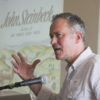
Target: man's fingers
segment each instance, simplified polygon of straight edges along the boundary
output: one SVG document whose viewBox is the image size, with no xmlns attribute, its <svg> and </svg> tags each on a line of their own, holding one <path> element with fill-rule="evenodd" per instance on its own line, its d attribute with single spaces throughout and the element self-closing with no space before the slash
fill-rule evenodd
<svg viewBox="0 0 100 100">
<path fill-rule="evenodd" d="M 14 54 L 12 54 L 12 56 L 18 65 L 20 62 L 20 61 L 18 57 Z"/>
<path fill-rule="evenodd" d="M 32 65 L 35 69 L 36 65 L 41 61 L 38 59 L 34 61 Z"/>
<path fill-rule="evenodd" d="M 18 68 L 18 64 L 16 62 L 12 61 L 10 62 L 17 68 Z"/>
<path fill-rule="evenodd" d="M 24 58 L 20 52 L 17 53 L 22 63 L 25 63 L 25 59 Z"/>
<path fill-rule="evenodd" d="M 15 68 L 13 69 L 15 73 L 18 73 L 18 70 L 19 69 Z"/>
</svg>

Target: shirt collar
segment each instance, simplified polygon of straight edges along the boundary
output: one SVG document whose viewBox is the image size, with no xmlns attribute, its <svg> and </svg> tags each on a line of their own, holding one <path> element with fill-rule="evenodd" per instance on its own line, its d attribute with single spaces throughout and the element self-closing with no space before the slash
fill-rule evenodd
<svg viewBox="0 0 100 100">
<path fill-rule="evenodd" d="M 91 56 L 94 55 L 94 54 L 91 49 L 90 47 L 87 47 L 80 55 L 74 62 L 71 66 L 68 66 L 67 64 L 66 70 L 67 70 L 72 67 L 73 71 L 74 70 L 83 62 L 85 62 L 83 61 L 87 59 Z"/>
</svg>

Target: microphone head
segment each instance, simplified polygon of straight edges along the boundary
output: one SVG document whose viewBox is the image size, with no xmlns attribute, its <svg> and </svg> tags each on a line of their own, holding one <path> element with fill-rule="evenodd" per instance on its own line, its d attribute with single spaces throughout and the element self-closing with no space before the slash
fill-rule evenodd
<svg viewBox="0 0 100 100">
<path fill-rule="evenodd" d="M 47 77 L 43 75 L 42 77 L 41 75 L 41 80 L 42 84 L 46 84 L 48 82 L 48 78 Z"/>
</svg>

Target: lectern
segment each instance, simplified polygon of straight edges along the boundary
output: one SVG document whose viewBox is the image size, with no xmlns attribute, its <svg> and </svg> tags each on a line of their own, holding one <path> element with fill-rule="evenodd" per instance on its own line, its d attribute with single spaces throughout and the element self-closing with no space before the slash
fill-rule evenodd
<svg viewBox="0 0 100 100">
<path fill-rule="evenodd" d="M 19 95 L 14 95 L 4 96 L 0 96 L 0 100 L 31 100 L 30 94 L 17 94 Z"/>
</svg>

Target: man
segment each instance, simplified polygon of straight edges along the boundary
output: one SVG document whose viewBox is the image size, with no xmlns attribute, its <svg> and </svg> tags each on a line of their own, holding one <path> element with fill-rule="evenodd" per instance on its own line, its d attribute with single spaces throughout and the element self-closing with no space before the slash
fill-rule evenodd
<svg viewBox="0 0 100 100">
<path fill-rule="evenodd" d="M 100 100 L 100 58 L 99 56 L 94 54 L 90 48 L 91 47 L 86 47 L 84 41 L 85 43 L 85 27 L 84 23 L 81 19 L 80 17 L 71 13 L 62 13 L 58 15 L 57 15 L 53 18 L 52 23 L 50 28 L 50 32 L 51 42 L 53 48 L 57 59 L 64 60 L 68 63 L 67 68 L 66 66 L 67 74 L 63 86 L 59 94 L 55 94 L 53 93 L 45 87 L 40 84 L 31 85 L 30 87 L 37 97 L 37 100 Z M 25 61 L 23 55 L 22 57 L 21 53 L 18 53 L 18 55 L 20 59 L 15 55 L 13 54 L 12 56 L 15 60 L 17 62 L 12 61 L 12 63 L 15 67 L 14 70 L 22 79 L 26 80 L 32 78 L 32 79 L 35 77 L 33 73 L 36 66 L 40 61 L 39 59 L 35 61 L 34 61 L 32 65 L 28 65 Z"/>
</svg>

